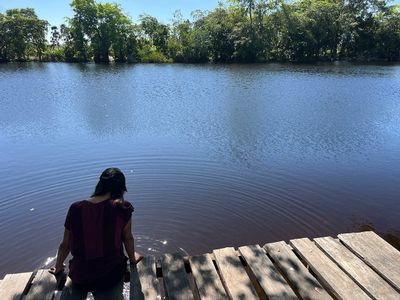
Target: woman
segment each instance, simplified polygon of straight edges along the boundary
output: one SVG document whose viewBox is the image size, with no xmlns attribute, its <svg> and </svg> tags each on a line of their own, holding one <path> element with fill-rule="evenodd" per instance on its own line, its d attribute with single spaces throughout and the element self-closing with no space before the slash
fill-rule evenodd
<svg viewBox="0 0 400 300">
<path fill-rule="evenodd" d="M 131 217 L 133 210 L 132 205 L 123 199 L 123 194 L 127 191 L 125 183 L 125 175 L 117 168 L 108 168 L 101 174 L 100 179 L 91 198 L 73 203 L 70 207 L 66 218 L 64 236 L 58 250 L 56 266 L 49 271 L 56 275 L 64 270 L 64 262 L 70 251 L 73 257 L 69 263 L 69 276 L 71 280 L 68 280 L 62 294 L 61 299 L 86 299 L 88 292 L 92 292 L 95 299 L 123 299 L 122 293 L 123 285 L 123 276 L 126 270 L 127 259 L 123 251 L 123 244 L 131 262 L 136 263 L 142 258 L 134 250 L 134 241 L 131 229 Z"/>
</svg>

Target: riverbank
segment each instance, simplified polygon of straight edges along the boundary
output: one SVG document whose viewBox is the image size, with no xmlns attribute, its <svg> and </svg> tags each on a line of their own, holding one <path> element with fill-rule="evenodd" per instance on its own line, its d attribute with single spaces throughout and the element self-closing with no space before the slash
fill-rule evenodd
<svg viewBox="0 0 400 300">
<path fill-rule="evenodd" d="M 23 60 L 33 55 L 41 60 L 59 60 L 71 62 L 109 62 L 110 55 L 117 62 L 133 61 L 144 62 L 181 62 L 188 63 L 211 62 L 255 62 L 278 61 L 308 62 L 322 60 L 377 60 L 400 61 L 400 6 L 366 1 L 357 6 L 352 3 L 314 0 L 308 1 L 298 0 L 296 1 L 281 1 L 267 4 L 262 1 L 224 1 L 210 11 L 193 11 L 191 18 L 184 18 L 179 11 L 175 13 L 170 24 L 166 24 L 151 15 L 142 14 L 136 24 L 116 3 L 99 3 L 95 1 L 71 2 L 74 15 L 62 24 L 51 24 L 46 20 L 38 17 L 33 8 L 17 9 L 10 9 L 0 15 L 0 60 Z"/>
<path fill-rule="evenodd" d="M 273 60 L 253 62 L 236 62 L 238 61 L 220 62 L 207 61 L 205 62 L 186 62 L 174 61 L 171 59 L 157 59 L 147 58 L 143 60 L 132 58 L 124 62 L 117 61 L 112 57 L 110 56 L 108 61 L 102 62 L 97 62 L 92 59 L 87 61 L 67 61 L 63 58 L 42 57 L 42 59 L 36 58 L 32 58 L 25 60 L 16 60 L 0 61 L 0 64 L 19 63 L 28 63 L 32 62 L 39 63 L 70 63 L 74 64 L 79 63 L 94 63 L 102 65 L 105 64 L 144 64 L 148 63 L 163 64 L 185 64 L 202 65 L 206 64 L 215 65 L 230 65 L 234 64 L 239 65 L 254 65 L 261 64 L 259 65 L 278 64 L 300 64 L 308 65 L 331 64 L 344 64 L 367 65 L 381 64 L 394 65 L 400 64 L 400 60 L 393 60 L 373 58 L 363 59 L 352 59 L 334 60 L 326 58 L 327 59 L 297 61 L 281 60 Z"/>
</svg>

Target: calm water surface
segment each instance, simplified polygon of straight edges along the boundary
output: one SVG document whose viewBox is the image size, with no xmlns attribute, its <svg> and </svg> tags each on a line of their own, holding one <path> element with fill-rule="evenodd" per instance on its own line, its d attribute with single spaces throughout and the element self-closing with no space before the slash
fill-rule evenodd
<svg viewBox="0 0 400 300">
<path fill-rule="evenodd" d="M 145 65 L 43 64 L 0 64 L 0 242 L 0 277 L 7 273 L 25 271 L 40 267 L 55 254 L 62 234 L 66 211 L 73 201 L 84 199 L 90 195 L 102 170 L 111 166 L 118 166 L 127 174 L 128 189 L 127 198 L 135 205 L 134 228 L 138 250 L 145 254 L 176 252 L 199 254 L 221 247 L 270 242 L 305 236 L 314 237 L 372 228 L 393 241 L 400 236 L 400 66 L 359 66 L 342 64 L 313 66 L 269 65 Z"/>
</svg>

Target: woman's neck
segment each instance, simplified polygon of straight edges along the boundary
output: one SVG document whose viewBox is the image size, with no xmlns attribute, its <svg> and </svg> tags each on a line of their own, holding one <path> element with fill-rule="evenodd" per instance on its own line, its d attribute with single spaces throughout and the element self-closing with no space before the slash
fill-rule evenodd
<svg viewBox="0 0 400 300">
<path fill-rule="evenodd" d="M 102 202 L 111 198 L 111 193 L 109 193 L 102 195 L 94 196 L 88 199 L 88 201 L 92 202 L 93 203 L 98 203 Z"/>
</svg>

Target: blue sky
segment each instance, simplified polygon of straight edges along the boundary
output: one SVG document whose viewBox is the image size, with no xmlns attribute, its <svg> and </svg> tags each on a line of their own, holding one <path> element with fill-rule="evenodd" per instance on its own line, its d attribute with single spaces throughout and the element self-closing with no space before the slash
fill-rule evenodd
<svg viewBox="0 0 400 300">
<path fill-rule="evenodd" d="M 146 13 L 156 17 L 161 21 L 165 22 L 169 22 L 171 19 L 175 10 L 180 9 L 184 17 L 190 17 L 190 12 L 197 9 L 206 10 L 210 10 L 217 6 L 218 0 L 112 0 L 104 1 L 96 0 L 99 2 L 114 2 L 120 4 L 124 12 L 131 16 L 135 22 L 140 14 Z M 40 18 L 48 20 L 53 25 L 59 25 L 64 22 L 64 17 L 72 17 L 72 11 L 69 5 L 71 1 L 69 0 L 0 0 L 0 12 L 4 12 L 6 9 L 13 8 L 23 8 L 30 7 L 34 8 L 37 14 Z"/>
</svg>

